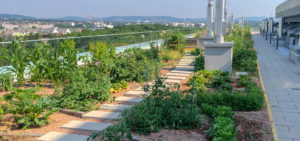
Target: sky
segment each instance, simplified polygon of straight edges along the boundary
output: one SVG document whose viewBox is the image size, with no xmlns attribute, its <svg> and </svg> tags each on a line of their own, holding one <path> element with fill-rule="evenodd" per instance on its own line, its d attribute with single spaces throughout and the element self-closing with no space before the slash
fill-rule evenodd
<svg viewBox="0 0 300 141">
<path fill-rule="evenodd" d="M 0 0 L 0 13 L 13 14 L 18 14 L 36 17 L 41 18 L 53 18 L 69 16 L 74 16 L 85 17 L 89 16 L 96 17 L 125 16 L 171 16 L 181 18 L 196 18 L 205 17 L 206 15 L 207 0 Z M 257 16 L 275 16 L 275 7 L 286 0 L 227 0 L 227 7 L 229 14 L 233 14 L 237 17 L 246 16 L 244 17 Z"/>
</svg>

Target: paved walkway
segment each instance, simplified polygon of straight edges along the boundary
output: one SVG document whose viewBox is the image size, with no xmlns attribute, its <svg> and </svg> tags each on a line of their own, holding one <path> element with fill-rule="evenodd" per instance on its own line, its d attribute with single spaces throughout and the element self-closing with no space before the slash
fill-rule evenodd
<svg viewBox="0 0 300 141">
<path fill-rule="evenodd" d="M 254 33 L 253 39 L 255 43 L 254 45 L 258 55 L 258 60 L 261 71 L 261 74 L 263 79 L 270 103 L 271 109 L 278 134 L 280 141 L 300 141 L 300 69 L 293 63 L 289 60 L 288 56 L 284 55 L 280 52 L 274 49 L 276 47 L 271 47 L 265 39 L 260 35 Z"/>
</svg>

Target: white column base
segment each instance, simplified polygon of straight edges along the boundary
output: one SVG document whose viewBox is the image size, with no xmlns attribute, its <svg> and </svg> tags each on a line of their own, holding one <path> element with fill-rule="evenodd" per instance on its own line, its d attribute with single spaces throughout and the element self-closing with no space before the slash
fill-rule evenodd
<svg viewBox="0 0 300 141">
<path fill-rule="evenodd" d="M 232 64 L 233 52 L 233 48 L 232 48 L 234 44 L 233 42 L 219 43 L 212 43 L 206 42 L 204 43 L 205 51 L 205 69 L 213 71 L 214 70 L 220 70 L 226 72 L 232 72 Z"/>
</svg>

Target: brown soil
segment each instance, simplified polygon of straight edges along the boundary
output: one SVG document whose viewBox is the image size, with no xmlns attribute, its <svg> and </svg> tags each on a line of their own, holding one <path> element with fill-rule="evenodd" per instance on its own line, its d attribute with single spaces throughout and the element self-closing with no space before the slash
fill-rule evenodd
<svg viewBox="0 0 300 141">
<path fill-rule="evenodd" d="M 268 115 L 267 112 L 267 110 L 262 110 L 264 111 L 252 112 L 236 112 L 235 115 L 235 121 L 238 133 L 237 138 L 238 141 L 271 141 L 273 136 L 272 133 Z"/>
</svg>

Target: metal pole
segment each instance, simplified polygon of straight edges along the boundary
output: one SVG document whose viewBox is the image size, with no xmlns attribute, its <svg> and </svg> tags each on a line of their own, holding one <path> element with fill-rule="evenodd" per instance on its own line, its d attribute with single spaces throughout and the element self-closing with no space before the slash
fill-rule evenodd
<svg viewBox="0 0 300 141">
<path fill-rule="evenodd" d="M 279 34 L 277 34 L 276 46 L 276 50 L 278 50 L 279 44 Z"/>
</svg>

